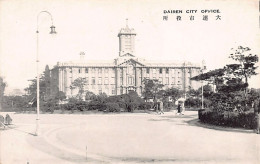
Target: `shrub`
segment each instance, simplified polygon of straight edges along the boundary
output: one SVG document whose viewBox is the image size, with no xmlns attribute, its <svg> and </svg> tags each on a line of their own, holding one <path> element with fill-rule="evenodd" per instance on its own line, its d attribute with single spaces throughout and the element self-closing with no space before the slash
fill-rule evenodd
<svg viewBox="0 0 260 164">
<path fill-rule="evenodd" d="M 245 112 L 241 113 L 233 112 L 226 112 L 220 113 L 213 111 L 204 110 L 200 110 L 199 113 L 199 118 L 202 122 L 211 124 L 216 125 L 232 127 L 238 127 L 250 129 L 254 129 L 256 125 L 256 118 L 254 113 L 252 112 Z"/>
<path fill-rule="evenodd" d="M 238 122 L 240 127 L 248 128 L 253 129 L 254 129 L 257 123 L 256 121 L 257 121 L 254 113 L 239 113 L 237 121 L 238 120 L 240 121 Z"/>
<path fill-rule="evenodd" d="M 98 102 L 100 101 L 93 100 L 89 102 L 88 106 L 88 110 L 95 110 L 104 111 L 105 109 L 105 104 L 103 103 Z"/>
<path fill-rule="evenodd" d="M 107 112 L 120 112 L 120 108 L 118 104 L 113 102 L 109 102 L 105 103 L 105 108 Z"/>
<path fill-rule="evenodd" d="M 193 98 L 192 97 L 188 98 L 185 102 L 185 106 L 188 107 L 199 107 L 201 104 L 201 100 L 198 98 Z"/>
<path fill-rule="evenodd" d="M 88 103 L 84 101 L 79 101 L 77 102 L 76 102 L 75 106 L 76 110 L 82 111 L 87 110 L 88 110 Z"/>
<path fill-rule="evenodd" d="M 142 110 L 151 109 L 152 107 L 152 103 L 148 102 L 143 102 L 139 104 L 139 108 L 138 109 Z"/>
</svg>

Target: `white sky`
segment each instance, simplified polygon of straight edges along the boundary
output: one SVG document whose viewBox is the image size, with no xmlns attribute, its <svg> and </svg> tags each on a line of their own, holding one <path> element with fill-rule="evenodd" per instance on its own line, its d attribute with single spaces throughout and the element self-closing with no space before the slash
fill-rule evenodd
<svg viewBox="0 0 260 164">
<path fill-rule="evenodd" d="M 116 0 L 22 0 L 0 0 L 0 59 L 1 67 L 0 72 L 8 84 L 7 93 L 16 88 L 23 89 L 28 86 L 28 80 L 36 77 L 36 33 L 37 16 L 40 11 L 47 10 L 52 14 L 55 26 L 58 34 L 54 36 L 48 34 L 51 23 L 48 14 L 41 14 L 39 21 L 39 29 L 40 33 L 39 38 L 40 70 L 43 71 L 46 64 L 53 65 L 60 61 L 65 61 L 79 59 L 79 52 L 84 51 L 86 55 L 86 60 L 100 60 L 113 59 L 117 57 L 119 52 L 117 35 L 120 29 L 125 26 L 125 19 L 128 18 L 130 28 L 134 28 L 137 34 L 136 39 L 136 56 L 147 59 L 156 60 L 184 60 L 194 62 L 200 62 L 205 59 L 208 69 L 213 69 L 223 67 L 228 61 L 228 56 L 232 48 L 237 48 L 239 45 L 251 47 L 253 54 L 260 54 L 259 29 L 259 4 L 258 0 L 186 0 L 179 1 L 175 0 L 126 0 L 124 1 Z M 204 9 L 220 9 L 221 20 L 215 20 L 217 14 L 208 14 L 209 20 L 204 22 L 201 16 L 206 15 L 199 12 Z M 169 16 L 168 21 L 163 21 L 163 10 L 183 10 L 183 14 L 166 14 Z M 259 75 L 250 80 L 250 87 L 255 87 L 259 88 Z M 186 14 L 185 11 L 190 10 L 198 10 L 194 21 L 189 20 L 190 14 Z M 177 15 L 182 16 L 182 21 L 175 20 Z"/>
</svg>

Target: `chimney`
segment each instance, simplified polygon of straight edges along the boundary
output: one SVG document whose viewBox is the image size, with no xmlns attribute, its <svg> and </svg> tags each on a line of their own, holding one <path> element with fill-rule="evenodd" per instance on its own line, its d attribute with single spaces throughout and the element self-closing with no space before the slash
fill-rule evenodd
<svg viewBox="0 0 260 164">
<path fill-rule="evenodd" d="M 80 60 L 84 60 L 85 54 L 84 52 L 80 52 Z"/>
</svg>

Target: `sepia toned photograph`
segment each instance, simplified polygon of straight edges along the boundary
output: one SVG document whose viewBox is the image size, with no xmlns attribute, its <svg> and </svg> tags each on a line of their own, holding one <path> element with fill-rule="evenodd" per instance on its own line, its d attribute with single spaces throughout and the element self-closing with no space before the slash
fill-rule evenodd
<svg viewBox="0 0 260 164">
<path fill-rule="evenodd" d="M 260 0 L 101 0 L 0 0 L 0 164 L 76 164 L 80 163 L 99 164 L 254 164 L 260 163 L 260 64 L 259 60 L 260 48 Z"/>
</svg>

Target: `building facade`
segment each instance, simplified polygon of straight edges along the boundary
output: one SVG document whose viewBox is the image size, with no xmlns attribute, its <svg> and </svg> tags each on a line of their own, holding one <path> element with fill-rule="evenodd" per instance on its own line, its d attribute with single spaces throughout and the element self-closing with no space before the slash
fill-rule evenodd
<svg viewBox="0 0 260 164">
<path fill-rule="evenodd" d="M 148 61 L 135 56 L 135 40 L 136 34 L 134 29 L 130 29 L 127 24 L 126 27 L 121 29 L 118 35 L 119 39 L 119 56 L 112 61 L 84 61 L 84 52 L 80 53 L 80 61 L 58 62 L 51 71 L 51 89 L 52 95 L 59 91 L 63 91 L 67 97 L 72 97 L 78 94 L 78 90 L 70 87 L 74 80 L 80 77 L 86 80 L 85 90 L 90 91 L 96 94 L 105 93 L 108 95 L 118 95 L 127 93 L 130 91 L 136 91 L 140 96 L 144 88 L 142 81 L 147 78 L 150 79 L 157 79 L 168 88 L 175 87 L 186 91 L 191 88 L 197 89 L 201 86 L 198 82 L 189 80 L 190 78 L 199 74 L 200 74 L 201 69 L 200 65 L 188 62 L 177 63 L 173 62 Z"/>
</svg>

